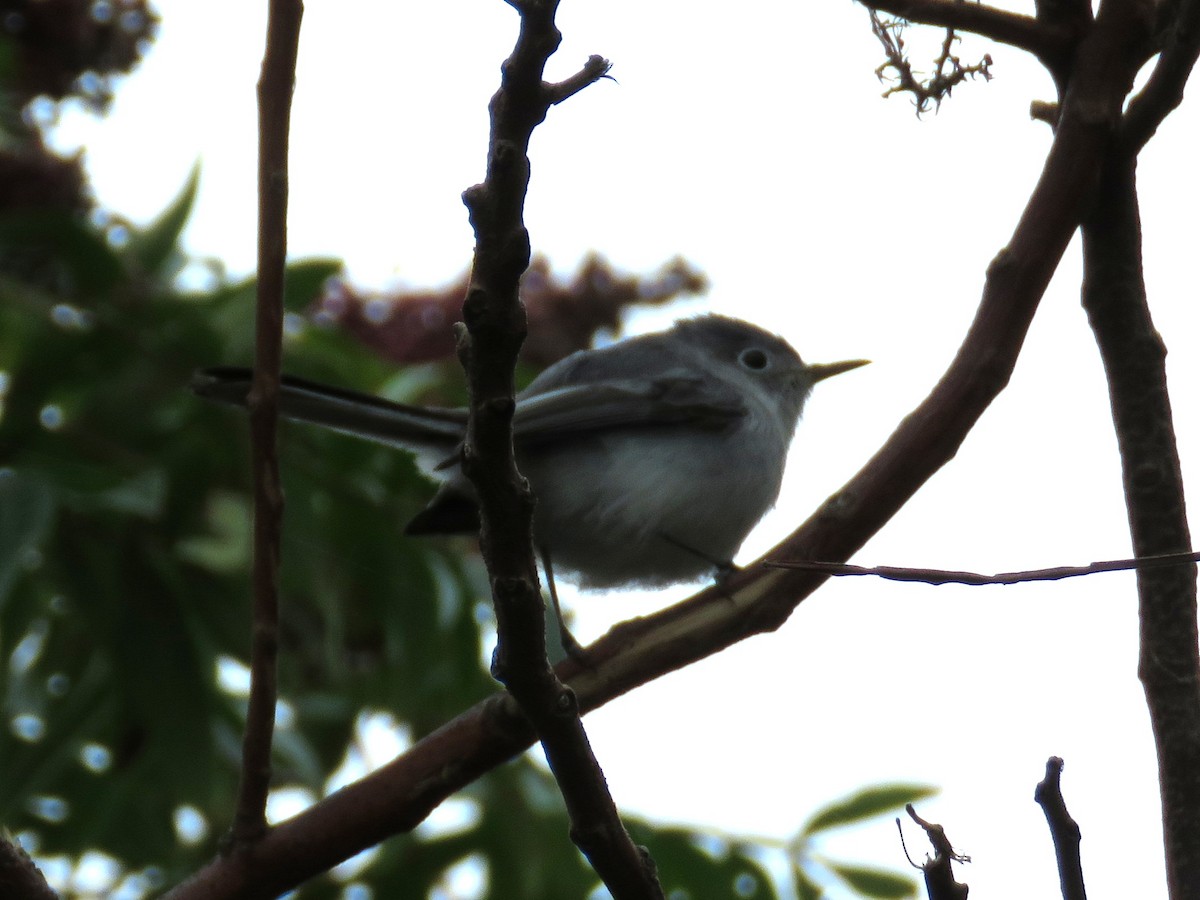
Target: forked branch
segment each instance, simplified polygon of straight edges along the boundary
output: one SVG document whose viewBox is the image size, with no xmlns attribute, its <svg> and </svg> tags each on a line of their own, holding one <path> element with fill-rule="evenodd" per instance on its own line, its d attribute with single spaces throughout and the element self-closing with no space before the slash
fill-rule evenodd
<svg viewBox="0 0 1200 900">
<path fill-rule="evenodd" d="M 978 3 L 959 0 L 859 0 L 871 10 L 887 13 L 911 23 L 938 26 L 954 31 L 970 32 L 1030 52 L 1052 69 L 1065 63 L 1078 36 L 1069 27 L 1049 24 L 1032 17 Z"/>
<path fill-rule="evenodd" d="M 980 77 L 990 81 L 992 58 L 986 53 L 978 63 L 964 65 L 959 57 L 952 52 L 959 39 L 952 27 L 946 29 L 939 54 L 933 62 L 933 71 L 928 77 L 922 77 L 915 71 L 907 54 L 903 37 L 904 21 L 894 19 L 882 19 L 872 9 L 869 14 L 873 32 L 883 48 L 886 61 L 875 70 L 881 82 L 891 82 L 882 96 L 886 98 L 898 93 L 912 94 L 918 116 L 927 111 L 931 105 L 939 109 L 942 101 L 950 96 L 954 88 L 965 81 Z"/>
<path fill-rule="evenodd" d="M 533 553 L 532 526 L 533 499 L 528 485 L 517 469 L 513 452 L 514 370 L 525 331 L 525 312 L 518 295 L 519 279 L 530 263 L 530 244 L 522 216 L 530 170 L 528 146 L 533 131 L 551 108 L 606 75 L 610 63 L 592 55 L 578 73 L 555 85 L 543 81 L 544 66 L 561 41 L 554 20 L 558 0 L 511 2 L 521 15 L 520 31 L 515 48 L 502 67 L 502 84 L 490 102 L 491 125 L 486 180 L 463 193 L 476 238 L 475 258 L 463 308 L 465 328 L 460 334 L 460 355 L 466 367 L 470 392 L 470 412 L 461 467 L 476 489 L 480 507 L 482 552 L 491 580 L 498 632 L 492 672 L 504 683 L 534 727 L 563 796 L 571 821 L 571 836 L 616 898 L 662 898 L 653 863 L 632 841 L 623 826 L 585 732 L 574 693 L 560 682 L 547 662 L 544 611 Z"/>
</svg>

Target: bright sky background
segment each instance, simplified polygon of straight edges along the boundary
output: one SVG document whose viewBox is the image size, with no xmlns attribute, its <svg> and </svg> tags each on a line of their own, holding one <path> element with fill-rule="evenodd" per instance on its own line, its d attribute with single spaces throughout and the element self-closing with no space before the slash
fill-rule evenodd
<svg viewBox="0 0 1200 900">
<path fill-rule="evenodd" d="M 674 0 L 563 0 L 558 21 L 565 37 L 549 77 L 566 77 L 594 52 L 613 60 L 613 76 L 553 111 L 535 136 L 527 221 L 535 248 L 566 273 L 592 248 L 626 271 L 647 272 L 679 253 L 708 273 L 713 286 L 704 306 L 779 330 L 812 362 L 867 356 L 875 365 L 819 387 L 800 428 L 780 507 L 748 541 L 743 560 L 771 546 L 861 466 L 906 413 L 925 396 L 954 353 L 979 300 L 986 264 L 1007 241 L 1043 163 L 1051 132 L 1028 118 L 1029 101 L 1053 99 L 1049 79 L 1021 53 L 968 37 L 959 49 L 966 62 L 991 52 L 995 81 L 963 85 L 940 113 L 917 120 L 907 99 L 882 100 L 873 69 L 883 60 L 862 7 L 840 0 L 731 4 Z M 744 833 L 788 837 L 816 807 L 868 783 L 897 779 L 941 785 L 943 795 L 921 807 L 974 862 L 959 871 L 976 897 L 1058 897 L 1053 851 L 1033 790 L 1051 753 L 1065 757 L 1064 794 L 1083 831 L 1083 856 L 1091 898 L 1164 897 L 1155 760 L 1136 668 L 1136 604 L 1132 576 L 1118 573 L 1047 585 L 989 588 L 907 586 L 860 579 L 828 583 L 781 628 L 623 698 L 586 721 L 617 801 L 627 811 Z M 290 239 L 293 256 L 342 256 L 360 286 L 440 285 L 468 267 L 472 240 L 459 192 L 483 176 L 488 100 L 515 35 L 516 14 L 500 0 L 418 3 L 308 2 L 293 126 Z M 853 561 L 995 572 L 1129 556 L 1116 453 L 1100 366 L 1078 300 L 1078 245 L 1073 246 L 1043 303 L 1013 381 L 954 459 Z M 68 109 L 55 138 L 60 147 L 84 146 L 100 204 L 144 222 L 170 202 L 198 157 L 205 168 L 188 248 L 247 273 L 254 257 L 255 84 L 261 59 L 265 3 L 160 1 L 162 36 L 102 122 Z M 1194 102 L 1170 119 L 1141 158 L 1147 277 L 1157 323 L 1173 353 L 1168 361 L 1186 478 L 1200 479 L 1200 363 L 1195 268 L 1200 122 Z M 688 592 L 578 599 L 573 603 L 582 640 Z M 892 823 L 883 821 L 828 842 L 829 852 L 894 868 L 905 865 Z M 633 318 L 629 330 L 652 330 L 672 317 L 659 312 Z M 922 837 L 908 828 L 910 851 L 924 854 Z"/>
</svg>

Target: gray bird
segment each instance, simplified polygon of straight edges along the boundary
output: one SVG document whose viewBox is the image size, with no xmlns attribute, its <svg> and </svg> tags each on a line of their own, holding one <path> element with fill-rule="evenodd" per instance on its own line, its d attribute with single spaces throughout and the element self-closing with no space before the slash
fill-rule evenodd
<svg viewBox="0 0 1200 900">
<path fill-rule="evenodd" d="M 534 536 L 541 555 L 584 587 L 659 586 L 696 579 L 729 564 L 749 532 L 776 502 L 791 441 L 806 400 L 816 382 L 867 364 L 861 359 L 822 365 L 806 365 L 786 341 L 746 322 L 714 315 L 678 321 L 670 329 L 570 355 L 542 372 L 518 397 L 512 424 L 517 463 L 535 493 Z M 467 420 L 467 410 L 412 406 L 285 376 L 280 397 L 280 414 L 416 453 L 423 468 L 442 483 L 428 506 L 407 524 L 407 534 L 476 533 L 479 519 L 473 490 L 456 463 Z M 217 367 L 196 372 L 191 389 L 204 398 L 244 406 L 252 375 L 248 369 Z"/>
</svg>

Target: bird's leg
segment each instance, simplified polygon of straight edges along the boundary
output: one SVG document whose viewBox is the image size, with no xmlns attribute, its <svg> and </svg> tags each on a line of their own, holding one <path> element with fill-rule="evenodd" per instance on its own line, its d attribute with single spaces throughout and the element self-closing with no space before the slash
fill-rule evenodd
<svg viewBox="0 0 1200 900">
<path fill-rule="evenodd" d="M 714 579 L 718 584 L 722 584 L 741 569 L 730 560 L 719 560 L 704 552 L 683 542 L 664 532 L 658 532 L 658 536 L 668 543 L 685 552 L 693 555 L 703 560 L 714 568 Z"/>
<path fill-rule="evenodd" d="M 552 605 L 559 632 L 559 636 L 562 647 L 566 655 L 583 665 L 589 665 L 588 655 L 584 649 L 568 630 L 562 612 L 557 592 L 549 547 L 541 546 L 540 551 Z"/>
</svg>

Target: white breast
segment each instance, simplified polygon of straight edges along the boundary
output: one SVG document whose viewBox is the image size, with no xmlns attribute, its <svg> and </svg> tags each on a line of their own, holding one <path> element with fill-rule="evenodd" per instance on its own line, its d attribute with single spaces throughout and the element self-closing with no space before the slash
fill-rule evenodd
<svg viewBox="0 0 1200 900">
<path fill-rule="evenodd" d="M 730 562 L 750 530 L 772 506 L 779 492 L 789 435 L 772 421 L 759 418 L 762 429 L 748 432 L 746 422 L 726 432 L 681 433 L 642 429 L 602 437 L 582 438 L 578 444 L 522 461 L 538 499 L 534 533 L 540 545 L 550 550 L 556 570 L 570 570 L 582 586 L 599 588 L 628 584 L 652 586 L 699 579 L 713 571 L 713 562 Z"/>
</svg>

